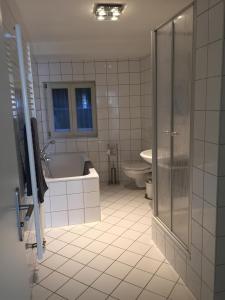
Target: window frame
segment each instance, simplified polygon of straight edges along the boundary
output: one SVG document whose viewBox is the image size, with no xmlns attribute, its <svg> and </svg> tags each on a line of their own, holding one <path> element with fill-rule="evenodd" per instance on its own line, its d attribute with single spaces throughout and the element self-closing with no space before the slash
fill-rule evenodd
<svg viewBox="0 0 225 300">
<path fill-rule="evenodd" d="M 97 114 L 96 95 L 96 91 L 95 82 L 46 82 L 45 85 L 47 92 L 47 104 L 48 126 L 48 133 L 49 137 L 60 138 L 85 137 L 97 137 L 98 132 L 97 125 Z M 70 131 L 66 132 L 59 132 L 55 131 L 54 123 L 53 100 L 52 93 L 52 89 L 67 89 L 68 91 L 69 112 L 70 124 Z M 81 132 L 78 127 L 77 124 L 76 98 L 76 91 L 75 93 L 76 88 L 91 88 L 91 96 L 92 114 L 93 130 L 89 132 L 85 131 Z"/>
</svg>

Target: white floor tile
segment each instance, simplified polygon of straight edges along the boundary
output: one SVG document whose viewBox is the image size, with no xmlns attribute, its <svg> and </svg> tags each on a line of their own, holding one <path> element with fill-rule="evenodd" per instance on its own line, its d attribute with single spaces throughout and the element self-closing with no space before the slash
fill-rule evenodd
<svg viewBox="0 0 225 300">
<path fill-rule="evenodd" d="M 135 266 L 142 257 L 141 255 L 128 251 L 126 251 L 118 258 L 118 262 L 119 261 L 126 264 L 131 266 Z"/>
<path fill-rule="evenodd" d="M 172 281 L 177 282 L 177 281 L 179 277 L 179 276 L 173 268 L 167 263 L 163 263 L 158 270 L 156 274 L 157 275 L 161 277 Z"/>
<path fill-rule="evenodd" d="M 87 286 L 79 282 L 72 279 L 71 279 L 57 291 L 58 294 L 65 298 L 69 300 L 73 300 L 75 299 L 83 293 L 87 288 Z"/>
<path fill-rule="evenodd" d="M 82 300 L 103 300 L 107 298 L 108 299 L 109 299 L 107 295 L 90 287 L 91 288 L 89 288 L 77 299 Z"/>
<path fill-rule="evenodd" d="M 59 237 L 58 236 L 58 240 L 68 243 L 70 243 L 79 237 L 79 235 L 71 232 L 66 232 L 66 233 L 62 235 Z"/>
<path fill-rule="evenodd" d="M 116 278 L 106 274 L 102 274 L 94 283 L 92 286 L 92 287 L 96 288 L 96 289 L 106 293 L 106 294 L 110 294 L 116 287 L 120 282 L 120 280 Z"/>
<path fill-rule="evenodd" d="M 100 271 L 104 272 L 113 262 L 113 260 L 109 258 L 105 257 L 101 255 L 99 255 L 93 259 L 88 265 L 93 268 Z"/>
<path fill-rule="evenodd" d="M 125 231 L 126 233 L 126 228 L 115 225 L 113 226 L 106 232 L 114 234 L 118 236 L 122 235 Z"/>
<path fill-rule="evenodd" d="M 48 297 L 52 292 L 41 286 L 37 285 L 33 287 L 32 292 L 32 300 L 46 300 Z"/>
<path fill-rule="evenodd" d="M 170 294 L 175 284 L 171 281 L 166 279 L 164 279 L 155 275 L 151 280 L 147 286 L 146 285 L 146 289 L 156 293 L 167 298 Z"/>
<path fill-rule="evenodd" d="M 110 229 L 113 225 L 105 222 L 101 222 L 97 224 L 94 228 L 96 229 L 104 232 Z"/>
<path fill-rule="evenodd" d="M 57 238 L 63 234 L 65 233 L 65 231 L 61 229 L 51 229 L 47 231 L 46 234 L 48 236 L 53 238 Z"/>
<path fill-rule="evenodd" d="M 147 272 L 134 268 L 126 277 L 124 280 L 137 286 L 144 288 L 153 276 L 153 274 Z"/>
<path fill-rule="evenodd" d="M 73 243 L 70 243 L 81 248 L 84 248 L 92 242 L 93 242 L 93 240 L 89 238 L 82 236 L 78 238 L 71 242 Z"/>
<path fill-rule="evenodd" d="M 152 258 L 160 261 L 164 261 L 165 259 L 165 258 L 161 252 L 154 246 L 144 255 L 150 258 Z"/>
<path fill-rule="evenodd" d="M 49 268 L 54 269 L 54 270 L 58 268 L 68 260 L 67 258 L 57 254 L 54 254 L 51 256 L 41 264 Z"/>
<path fill-rule="evenodd" d="M 128 250 L 136 253 L 141 255 L 145 255 L 145 254 L 149 249 L 150 248 L 149 245 L 144 244 L 137 241 L 135 241 L 128 249 Z"/>
<path fill-rule="evenodd" d="M 144 232 L 150 227 L 144 224 L 142 224 L 138 222 L 137 223 L 130 227 L 130 229 L 140 232 L 144 233 Z"/>
<path fill-rule="evenodd" d="M 101 272 L 87 266 L 87 267 L 84 268 L 78 273 L 74 276 L 74 279 L 82 283 L 87 285 L 91 285 L 102 273 Z"/>
<path fill-rule="evenodd" d="M 133 242 L 132 240 L 124 238 L 119 237 L 119 238 L 112 243 L 112 245 L 113 245 L 120 248 L 125 249 L 127 249 Z"/>
<path fill-rule="evenodd" d="M 63 298 L 60 296 L 54 293 L 47 299 L 50 300 L 63 300 L 66 298 Z"/>
<path fill-rule="evenodd" d="M 57 252 L 61 249 L 67 245 L 68 244 L 64 242 L 59 240 L 54 240 L 47 245 L 48 249 L 49 250 L 53 252 Z"/>
<path fill-rule="evenodd" d="M 137 299 L 138 295 L 141 293 L 142 289 L 140 288 L 125 282 L 121 282 L 121 283 L 112 294 L 112 296 L 116 297 L 118 299 L 124 300 L 128 300 Z"/>
<path fill-rule="evenodd" d="M 54 271 L 42 265 L 39 265 L 38 268 L 38 278 L 37 282 L 39 282 L 49 275 L 49 274 L 53 272 Z"/>
<path fill-rule="evenodd" d="M 96 254 L 87 250 L 84 249 L 82 250 L 72 258 L 74 260 L 79 262 L 83 264 L 88 264 L 95 256 L 96 258 Z"/>
<path fill-rule="evenodd" d="M 169 298 L 169 300 L 181 300 L 179 299 L 186 300 L 195 300 L 195 299 L 191 293 L 185 286 L 178 284 L 177 284 L 171 294 Z"/>
<path fill-rule="evenodd" d="M 130 271 L 132 268 L 129 266 L 120 262 L 116 261 L 104 272 L 115 277 L 120 278 L 118 279 L 123 279 Z"/>
<path fill-rule="evenodd" d="M 72 277 L 81 270 L 84 266 L 84 265 L 78 262 L 72 260 L 68 260 L 67 262 L 57 269 L 57 271 L 69 277 Z"/>
<path fill-rule="evenodd" d="M 158 261 L 150 258 L 144 257 L 137 263 L 136 268 L 140 269 L 147 272 L 154 273 L 155 273 L 161 264 L 162 263 Z"/>
<path fill-rule="evenodd" d="M 143 234 L 136 240 L 142 243 L 144 243 L 148 245 L 149 246 L 153 246 L 153 243 L 151 234 L 147 234 L 145 233 Z"/>
<path fill-rule="evenodd" d="M 96 229 L 90 229 L 90 230 L 83 234 L 83 236 L 87 237 L 91 239 L 95 239 L 102 235 L 103 234 L 102 231 L 100 231 Z"/>
<path fill-rule="evenodd" d="M 111 244 L 112 242 L 118 238 L 118 236 L 114 234 L 111 234 L 106 232 L 106 233 L 103 234 L 97 238 L 97 240 L 103 242 L 107 244 Z"/>
<path fill-rule="evenodd" d="M 166 300 L 166 298 L 155 294 L 149 291 L 145 290 L 144 290 L 138 298 L 138 300 Z M 179 300 L 183 300 L 181 299 L 183 298 L 179 299 Z"/>
<path fill-rule="evenodd" d="M 57 272 L 54 272 L 51 274 L 46 278 L 42 281 L 41 281 L 40 285 L 54 292 L 58 289 L 65 284 L 66 280 L 67 282 L 69 278 Z"/>
<path fill-rule="evenodd" d="M 112 259 L 116 259 L 126 250 L 110 245 L 100 254 L 107 257 L 108 257 Z"/>
<path fill-rule="evenodd" d="M 58 255 L 59 254 L 68 258 L 70 258 L 77 254 L 80 250 L 81 252 L 81 248 L 78 247 L 73 245 L 66 245 L 65 247 L 58 251 Z"/>
<path fill-rule="evenodd" d="M 130 229 L 126 230 L 121 236 L 122 237 L 134 240 L 137 240 L 141 235 L 141 233 Z"/>
<path fill-rule="evenodd" d="M 86 249 L 93 252 L 98 254 L 99 253 L 103 251 L 108 245 L 105 243 L 103 243 L 98 241 L 94 241 L 86 247 Z"/>
</svg>

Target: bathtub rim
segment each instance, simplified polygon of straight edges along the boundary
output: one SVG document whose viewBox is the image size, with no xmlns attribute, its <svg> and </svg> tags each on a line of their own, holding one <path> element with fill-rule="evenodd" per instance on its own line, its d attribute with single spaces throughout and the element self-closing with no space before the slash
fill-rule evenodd
<svg viewBox="0 0 225 300">
<path fill-rule="evenodd" d="M 68 181 L 83 180 L 98 179 L 99 177 L 99 176 L 96 170 L 94 169 L 96 168 L 90 168 L 89 171 L 90 171 L 89 174 L 85 175 L 78 176 L 66 177 L 60 177 L 56 178 L 46 177 L 45 175 L 45 179 L 47 183 L 53 182 Z"/>
</svg>

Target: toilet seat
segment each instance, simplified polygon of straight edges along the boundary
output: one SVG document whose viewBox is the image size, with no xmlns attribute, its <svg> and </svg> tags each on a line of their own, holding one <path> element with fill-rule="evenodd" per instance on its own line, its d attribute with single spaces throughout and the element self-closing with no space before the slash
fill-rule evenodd
<svg viewBox="0 0 225 300">
<path fill-rule="evenodd" d="M 139 172 L 141 171 L 145 173 L 145 172 L 149 172 L 151 169 L 151 165 L 148 164 L 144 162 L 126 162 L 128 163 L 123 163 L 123 166 L 124 170 L 131 171 L 139 171 Z"/>
</svg>

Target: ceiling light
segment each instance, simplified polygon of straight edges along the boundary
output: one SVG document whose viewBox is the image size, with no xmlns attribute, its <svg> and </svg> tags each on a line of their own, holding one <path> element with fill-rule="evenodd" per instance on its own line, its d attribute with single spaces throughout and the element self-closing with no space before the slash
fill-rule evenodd
<svg viewBox="0 0 225 300">
<path fill-rule="evenodd" d="M 117 21 L 118 19 L 118 17 L 113 15 L 111 18 L 112 21 Z"/>
<path fill-rule="evenodd" d="M 122 13 L 123 13 L 125 6 L 124 4 L 108 3 L 97 3 L 95 5 L 93 13 L 94 13 L 97 19 L 98 20 L 103 21 L 101 20 L 106 20 L 117 21 Z"/>
<path fill-rule="evenodd" d="M 103 15 L 99 15 L 98 17 L 97 15 L 97 20 L 101 21 L 105 20 L 105 17 Z"/>
</svg>

